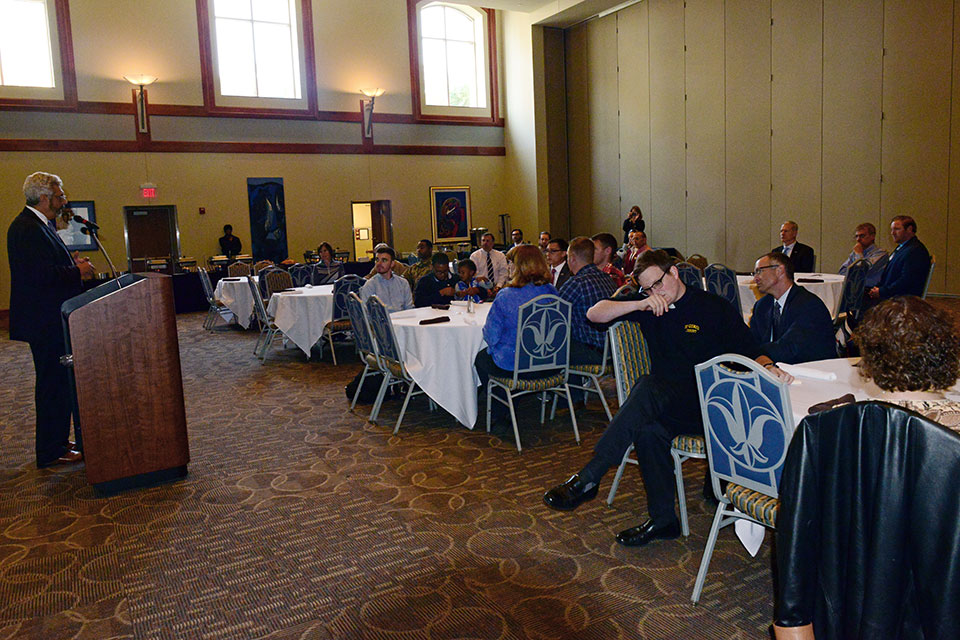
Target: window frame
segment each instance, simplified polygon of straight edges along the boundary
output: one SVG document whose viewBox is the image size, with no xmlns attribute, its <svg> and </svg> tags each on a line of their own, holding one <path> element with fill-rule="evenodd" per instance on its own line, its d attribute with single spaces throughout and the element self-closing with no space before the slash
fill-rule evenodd
<svg viewBox="0 0 960 640">
<path fill-rule="evenodd" d="M 212 50 L 215 42 L 214 19 L 210 6 L 211 0 L 196 0 L 197 7 L 200 48 L 201 76 L 204 106 L 207 113 L 221 115 L 276 115 L 314 117 L 317 112 L 318 101 L 315 66 L 315 55 L 311 0 L 295 0 L 299 8 L 297 25 L 300 61 L 301 99 L 236 96 L 225 96 L 219 93 L 216 60 Z"/>
<path fill-rule="evenodd" d="M 49 27 L 51 34 L 51 49 L 53 68 L 54 88 L 38 87 L 0 86 L 0 107 L 38 107 L 43 109 L 60 110 L 76 109 L 78 105 L 76 74 L 70 21 L 69 0 L 45 0 L 47 6 Z"/>
<path fill-rule="evenodd" d="M 485 47 L 487 65 L 487 108 L 447 106 L 439 107 L 426 105 L 424 95 L 423 69 L 420 61 L 421 41 L 419 23 L 419 11 L 421 6 L 437 0 L 407 0 L 412 109 L 414 121 L 420 123 L 454 123 L 497 126 L 503 126 L 503 121 L 499 113 L 498 66 L 496 28 L 496 11 L 488 8 L 472 7 L 486 14 Z M 455 0 L 440 0 L 445 3 L 472 6 Z"/>
</svg>

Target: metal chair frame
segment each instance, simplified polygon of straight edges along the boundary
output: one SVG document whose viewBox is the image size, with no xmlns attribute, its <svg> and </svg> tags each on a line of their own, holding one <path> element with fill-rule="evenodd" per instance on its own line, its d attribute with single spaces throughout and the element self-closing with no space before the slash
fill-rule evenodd
<svg viewBox="0 0 960 640">
<path fill-rule="evenodd" d="M 348 275 L 340 278 L 335 282 L 333 291 L 334 303 L 333 318 L 324 327 L 319 343 L 321 347 L 321 359 L 322 357 L 322 341 L 325 336 L 328 341 L 334 366 L 338 365 L 334 343 L 334 336 L 341 336 L 349 334 L 351 330 L 332 330 L 333 324 L 344 319 L 350 319 L 347 307 L 347 298 L 350 293 L 359 291 L 364 282 L 362 277 L 355 275 Z"/>
<path fill-rule="evenodd" d="M 212 331 L 215 326 L 218 317 L 224 320 L 225 323 L 229 323 L 228 317 L 231 319 L 235 318 L 234 313 L 220 301 L 216 299 L 215 292 L 206 269 L 200 266 L 198 273 L 205 296 L 209 305 L 208 313 L 204 321 L 203 326 L 205 330 Z"/>
<path fill-rule="evenodd" d="M 261 327 L 254 352 L 260 361 L 261 365 L 265 363 L 266 354 L 273 341 L 277 334 L 283 335 L 281 330 L 276 325 L 273 318 L 268 315 L 263 299 L 260 297 L 257 285 L 253 280 L 252 276 L 247 276 L 247 280 L 253 300 L 254 306 L 254 313 Z"/>
<path fill-rule="evenodd" d="M 354 409 L 365 379 L 373 370 L 382 371 L 379 354 L 366 311 L 365 306 L 356 292 L 348 292 L 347 297 L 347 307 L 356 342 L 358 352 L 364 365 L 359 383 L 355 392 L 350 407 L 350 411 Z M 373 414 L 371 410 L 371 420 Z"/>
</svg>

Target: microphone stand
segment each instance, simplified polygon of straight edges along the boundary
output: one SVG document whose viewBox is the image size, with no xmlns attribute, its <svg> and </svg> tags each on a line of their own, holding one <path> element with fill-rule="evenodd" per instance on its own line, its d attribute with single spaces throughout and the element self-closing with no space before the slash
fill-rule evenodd
<svg viewBox="0 0 960 640">
<path fill-rule="evenodd" d="M 105 258 L 111 271 L 111 279 L 116 280 L 118 285 L 118 289 L 123 286 L 120 282 L 115 267 L 98 235 L 97 230 L 85 225 L 81 232 L 88 235 L 92 236 L 98 248 Z"/>
</svg>

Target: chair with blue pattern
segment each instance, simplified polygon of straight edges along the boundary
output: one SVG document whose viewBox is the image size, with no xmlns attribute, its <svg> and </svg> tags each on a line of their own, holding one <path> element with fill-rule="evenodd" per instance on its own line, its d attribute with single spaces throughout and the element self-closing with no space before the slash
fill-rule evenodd
<svg viewBox="0 0 960 640">
<path fill-rule="evenodd" d="M 539 394 L 550 392 L 566 396 L 576 441 L 580 442 L 573 402 L 568 383 L 569 371 L 570 324 L 571 304 L 555 295 L 547 294 L 535 297 L 519 307 L 517 336 L 513 373 L 511 377 L 490 376 L 487 384 L 486 427 L 490 432 L 491 404 L 493 400 L 508 406 L 518 452 L 522 452 L 513 399 L 531 393 Z M 545 405 L 541 401 L 541 423 L 544 418 Z M 493 392 L 497 389 L 502 390 L 504 398 L 499 397 Z"/>
<path fill-rule="evenodd" d="M 699 268 L 687 262 L 677 262 L 676 266 L 681 280 L 685 286 L 691 287 L 702 290 L 704 289 L 702 279 L 703 275 Z"/>
<path fill-rule="evenodd" d="M 296 264 L 289 267 L 288 271 L 292 278 L 295 287 L 302 287 L 308 284 L 312 284 L 311 280 L 312 276 L 312 265 L 304 264 Z"/>
<path fill-rule="evenodd" d="M 403 354 L 399 347 L 388 311 L 376 295 L 372 295 L 367 301 L 365 305 L 371 331 L 379 356 L 380 367 L 384 377 L 371 413 L 370 421 L 375 422 L 379 414 L 387 389 L 393 385 L 406 385 L 407 389 L 402 407 L 393 434 L 397 433 L 411 397 L 425 393 L 409 374 L 403 360 Z M 433 410 L 435 406 L 431 398 L 429 409 Z"/>
<path fill-rule="evenodd" d="M 346 305 L 349 319 L 353 332 L 358 353 L 364 365 L 359 383 L 355 392 L 350 407 L 350 411 L 354 409 L 361 389 L 367 376 L 381 369 L 379 356 L 363 303 L 356 292 L 349 292 L 346 298 Z"/>
<path fill-rule="evenodd" d="M 691 599 L 695 604 L 699 599 L 720 529 L 741 519 L 774 529 L 779 505 L 778 490 L 787 450 L 794 431 L 794 420 L 787 386 L 751 359 L 735 354 L 722 354 L 696 366 L 695 370 L 703 419 L 711 483 L 719 502 L 705 547 Z M 720 481 L 727 481 L 725 492 L 720 490 Z"/>
<path fill-rule="evenodd" d="M 359 291 L 365 281 L 362 277 L 355 275 L 347 275 L 340 278 L 334 283 L 333 294 L 334 302 L 333 317 L 324 327 L 321 338 L 318 342 L 321 349 L 320 357 L 322 358 L 322 343 L 324 336 L 328 341 L 334 365 L 338 365 L 334 345 L 334 336 L 346 336 L 351 333 L 351 322 L 347 307 L 347 300 L 350 293 Z"/>
<path fill-rule="evenodd" d="M 704 270 L 707 291 L 715 294 L 729 301 L 739 313 L 741 310 L 741 301 L 739 293 L 739 287 L 735 271 L 724 265 L 719 263 L 714 263 L 707 266 Z"/>
</svg>

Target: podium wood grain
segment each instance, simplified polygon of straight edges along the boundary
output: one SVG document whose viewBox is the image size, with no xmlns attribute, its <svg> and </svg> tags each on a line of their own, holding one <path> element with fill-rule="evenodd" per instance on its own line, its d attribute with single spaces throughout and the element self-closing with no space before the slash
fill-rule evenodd
<svg viewBox="0 0 960 640">
<path fill-rule="evenodd" d="M 172 282 L 169 276 L 145 274 L 145 278 L 98 299 L 74 311 L 68 319 L 88 482 L 96 484 L 184 466 L 189 462 L 189 453 Z"/>
</svg>

